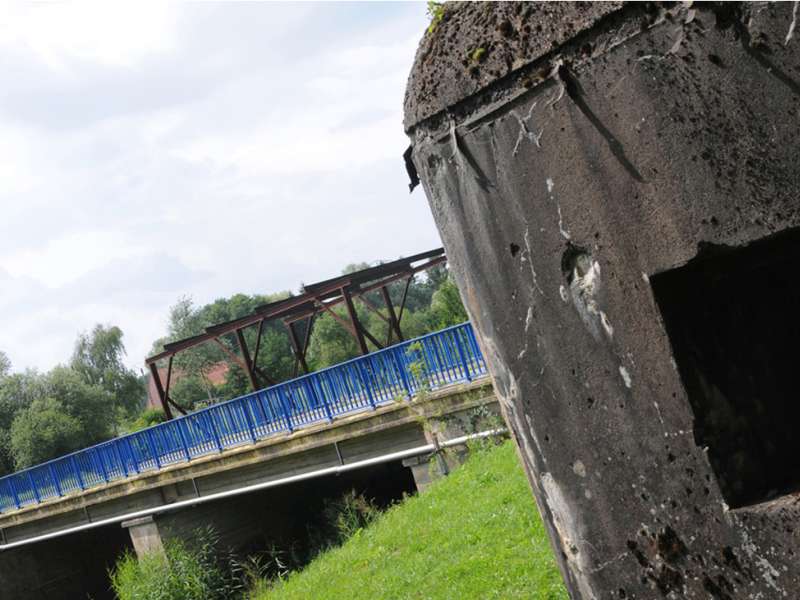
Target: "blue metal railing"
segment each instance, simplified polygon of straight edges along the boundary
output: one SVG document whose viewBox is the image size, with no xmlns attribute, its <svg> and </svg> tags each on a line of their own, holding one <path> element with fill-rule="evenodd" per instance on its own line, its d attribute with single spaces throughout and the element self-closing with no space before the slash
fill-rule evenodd
<svg viewBox="0 0 800 600">
<path fill-rule="evenodd" d="M 409 398 L 422 389 L 433 389 L 485 375 L 486 366 L 470 323 L 463 323 L 293 379 L 73 453 L 4 477 L 0 478 L 0 513 L 8 511 L 168 466 L 244 444 L 252 443 L 282 432 L 290 432 L 314 422 L 331 421 L 338 415 L 376 407 L 402 397 Z"/>
</svg>

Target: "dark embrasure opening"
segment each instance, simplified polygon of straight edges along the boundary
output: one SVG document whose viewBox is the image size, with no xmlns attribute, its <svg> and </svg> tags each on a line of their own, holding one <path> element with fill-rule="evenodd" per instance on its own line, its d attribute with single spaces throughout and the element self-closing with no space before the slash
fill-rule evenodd
<svg viewBox="0 0 800 600">
<path fill-rule="evenodd" d="M 654 293 L 663 317 L 676 362 L 695 416 L 694 433 L 697 444 L 708 447 L 709 458 L 728 506 L 739 507 L 766 500 L 800 487 L 800 392 L 798 388 L 800 332 L 800 284 L 795 270 L 800 264 L 800 230 L 791 230 L 742 247 L 703 245 L 697 257 L 684 266 L 650 277 Z"/>
</svg>

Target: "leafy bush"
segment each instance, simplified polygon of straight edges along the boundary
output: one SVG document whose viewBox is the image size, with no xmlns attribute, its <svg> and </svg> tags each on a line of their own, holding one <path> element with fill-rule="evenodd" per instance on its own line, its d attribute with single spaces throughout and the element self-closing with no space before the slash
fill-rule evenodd
<svg viewBox="0 0 800 600">
<path fill-rule="evenodd" d="M 47 460 L 55 456 L 67 454 L 81 445 L 84 439 L 82 423 L 73 416 L 68 414 L 60 402 L 52 398 L 42 398 L 34 401 L 30 406 L 19 413 L 12 425 L 10 439 L 10 446 L 17 468 L 24 468 Z"/>
<path fill-rule="evenodd" d="M 126 428 L 129 433 L 135 432 L 166 421 L 166 416 L 161 408 L 150 408 L 141 413 L 136 419 L 129 424 Z"/>
<path fill-rule="evenodd" d="M 119 600 L 229 600 L 240 596 L 246 591 L 238 564 L 230 554 L 220 551 L 217 538 L 210 529 L 198 534 L 199 543 L 191 545 L 175 540 L 168 541 L 165 545 L 165 554 L 153 553 L 140 558 L 128 552 L 120 558 L 110 575 L 111 585 Z"/>
<path fill-rule="evenodd" d="M 357 493 L 353 489 L 340 498 L 335 500 L 326 501 L 322 516 L 332 530 L 327 546 L 342 544 L 361 529 L 365 528 L 381 514 L 381 510 L 362 494 Z M 328 548 L 319 548 L 323 550 Z"/>
</svg>

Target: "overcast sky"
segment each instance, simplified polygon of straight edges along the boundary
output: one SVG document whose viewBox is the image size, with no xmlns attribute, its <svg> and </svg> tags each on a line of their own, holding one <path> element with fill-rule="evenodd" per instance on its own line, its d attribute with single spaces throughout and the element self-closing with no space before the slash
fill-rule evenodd
<svg viewBox="0 0 800 600">
<path fill-rule="evenodd" d="M 98 322 L 123 328 L 130 366 L 140 367 L 154 339 L 164 334 L 169 307 L 184 294 L 201 303 L 238 292 L 269 293 L 336 275 L 346 263 L 395 258 L 436 247 L 441 244 L 421 189 L 409 196 L 401 156 L 408 143 L 402 131 L 402 96 L 416 45 L 426 26 L 425 4 L 160 4 L 144 3 L 84 5 L 45 4 L 0 8 L 0 191 L 0 345 L 18 371 L 26 367 L 47 369 L 68 359 L 76 336 Z"/>
</svg>

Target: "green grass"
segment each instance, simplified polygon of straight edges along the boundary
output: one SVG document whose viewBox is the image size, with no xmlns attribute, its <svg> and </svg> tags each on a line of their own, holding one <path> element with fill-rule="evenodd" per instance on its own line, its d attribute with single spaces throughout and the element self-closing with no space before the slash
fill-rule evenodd
<svg viewBox="0 0 800 600">
<path fill-rule="evenodd" d="M 269 588 L 254 592 L 253 598 L 260 600 L 318 599 L 322 600 L 395 599 L 409 598 L 444 599 L 534 598 L 543 600 L 568 599 L 528 486 L 511 441 L 499 446 L 475 453 L 466 464 L 432 486 L 423 494 L 411 497 L 390 509 L 367 528 L 359 531 L 342 546 L 325 552 L 304 569 Z"/>
</svg>

